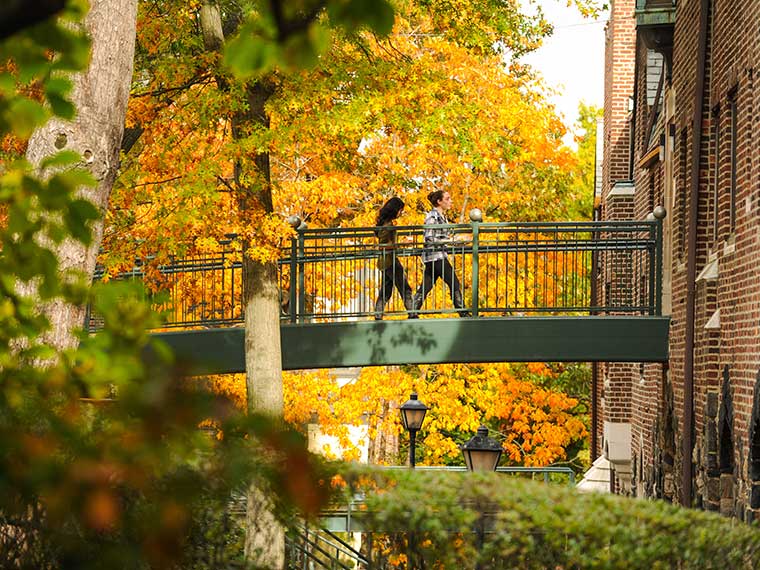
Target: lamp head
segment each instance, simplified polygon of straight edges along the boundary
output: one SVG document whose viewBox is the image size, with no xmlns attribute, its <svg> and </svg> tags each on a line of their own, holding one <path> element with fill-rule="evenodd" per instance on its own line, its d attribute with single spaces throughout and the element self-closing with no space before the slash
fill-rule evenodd
<svg viewBox="0 0 760 570">
<path fill-rule="evenodd" d="M 468 470 L 473 471 L 495 471 L 503 451 L 501 444 L 492 438 L 488 436 L 488 428 L 480 425 L 475 436 L 462 446 L 462 450 Z"/>
<path fill-rule="evenodd" d="M 423 403 L 419 401 L 416 393 L 412 393 L 409 400 L 400 406 L 400 410 L 403 426 L 408 431 L 419 431 L 424 421 L 426 413 L 429 408 Z"/>
</svg>

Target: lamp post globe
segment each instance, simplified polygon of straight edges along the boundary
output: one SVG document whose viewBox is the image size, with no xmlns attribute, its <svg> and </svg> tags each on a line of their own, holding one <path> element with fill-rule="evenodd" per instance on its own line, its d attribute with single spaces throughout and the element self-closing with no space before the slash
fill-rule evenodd
<svg viewBox="0 0 760 570">
<path fill-rule="evenodd" d="M 409 400 L 400 406 L 401 419 L 405 429 L 410 432 L 410 464 L 411 468 L 415 468 L 415 454 L 416 432 L 420 430 L 424 421 L 426 413 L 429 408 L 423 403 L 419 401 L 416 393 L 412 393 Z"/>
<path fill-rule="evenodd" d="M 495 471 L 501 457 L 503 449 L 500 443 L 488 436 L 488 428 L 481 425 L 474 436 L 462 446 L 462 450 L 467 468 L 469 471 Z"/>
<path fill-rule="evenodd" d="M 418 396 L 416 393 L 412 393 L 409 400 L 400 406 L 400 411 L 404 428 L 408 431 L 419 431 L 424 421 L 427 410 L 429 409 L 425 404 L 418 400 Z"/>
</svg>

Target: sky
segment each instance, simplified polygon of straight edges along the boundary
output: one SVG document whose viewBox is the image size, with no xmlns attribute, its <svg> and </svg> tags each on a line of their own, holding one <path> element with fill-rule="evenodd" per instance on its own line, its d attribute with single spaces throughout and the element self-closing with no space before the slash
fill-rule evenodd
<svg viewBox="0 0 760 570">
<path fill-rule="evenodd" d="M 545 40 L 544 45 L 536 51 L 521 58 L 521 62 L 530 64 L 542 74 L 548 86 L 556 90 L 556 94 L 550 97 L 568 128 L 572 128 L 577 116 L 578 103 L 581 101 L 601 107 L 603 103 L 604 49 L 604 30 L 608 12 L 602 13 L 597 21 L 588 19 L 580 15 L 575 7 L 566 7 L 566 0 L 535 0 L 535 3 L 541 5 L 548 21 L 554 25 L 554 34 Z M 527 11 L 531 10 L 529 0 L 520 0 Z"/>
</svg>

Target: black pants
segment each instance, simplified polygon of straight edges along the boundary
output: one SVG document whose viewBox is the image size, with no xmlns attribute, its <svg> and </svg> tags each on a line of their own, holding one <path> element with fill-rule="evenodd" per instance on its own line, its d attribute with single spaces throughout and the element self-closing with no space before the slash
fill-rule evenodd
<svg viewBox="0 0 760 570">
<path fill-rule="evenodd" d="M 420 309 L 424 303 L 425 299 L 439 278 L 443 278 L 450 291 L 452 302 L 455 308 L 459 309 L 464 307 L 459 281 L 452 266 L 447 258 L 431 261 L 424 264 L 423 282 L 417 291 L 414 298 L 414 306 L 415 310 Z"/>
<path fill-rule="evenodd" d="M 404 269 L 398 259 L 394 256 L 391 266 L 382 271 L 382 280 L 375 306 L 376 313 L 382 313 L 393 292 L 394 285 L 403 300 L 405 308 L 412 311 L 412 290 L 406 278 Z"/>
</svg>

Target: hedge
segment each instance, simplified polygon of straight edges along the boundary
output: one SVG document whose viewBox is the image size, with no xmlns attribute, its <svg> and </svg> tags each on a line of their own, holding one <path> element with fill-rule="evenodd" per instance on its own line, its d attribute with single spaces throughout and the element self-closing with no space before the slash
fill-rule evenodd
<svg viewBox="0 0 760 570">
<path fill-rule="evenodd" d="M 376 567 L 386 567 L 391 563 L 403 568 L 562 570 L 690 570 L 747 570 L 760 568 L 760 529 L 713 513 L 686 509 L 666 503 L 604 494 L 583 494 L 572 488 L 544 484 L 497 474 L 370 471 L 353 472 L 347 476 L 347 492 L 364 497 L 361 525 L 373 537 L 371 553 Z"/>
</svg>

